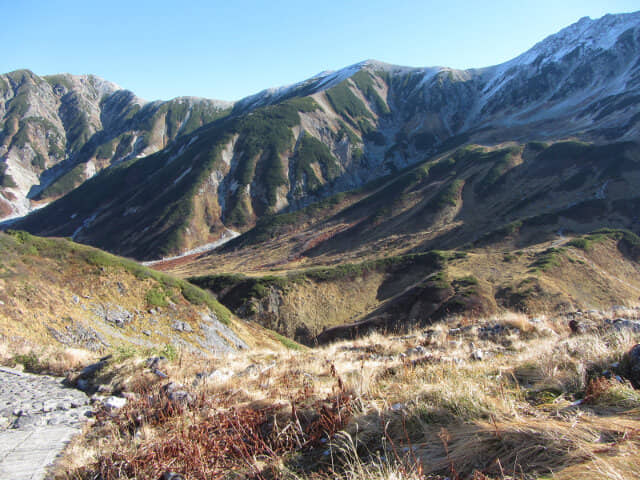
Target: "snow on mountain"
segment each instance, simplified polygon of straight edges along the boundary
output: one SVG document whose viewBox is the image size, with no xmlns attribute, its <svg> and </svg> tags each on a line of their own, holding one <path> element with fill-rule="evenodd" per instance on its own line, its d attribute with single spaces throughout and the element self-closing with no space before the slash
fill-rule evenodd
<svg viewBox="0 0 640 480">
<path fill-rule="evenodd" d="M 585 16 L 575 23 L 555 34 L 549 36 L 521 55 L 503 64 L 507 67 L 532 63 L 539 59 L 542 64 L 552 61 L 559 61 L 577 48 L 581 48 L 585 51 L 608 50 L 613 46 L 621 34 L 630 29 L 638 28 L 640 24 L 640 11 L 634 13 L 614 15 L 607 15 L 595 20 Z"/>
</svg>

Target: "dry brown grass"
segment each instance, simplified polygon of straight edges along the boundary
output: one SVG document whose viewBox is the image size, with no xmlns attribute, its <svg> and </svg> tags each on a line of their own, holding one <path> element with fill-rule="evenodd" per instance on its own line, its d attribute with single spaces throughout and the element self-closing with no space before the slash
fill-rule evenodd
<svg viewBox="0 0 640 480">
<path fill-rule="evenodd" d="M 68 348 L 61 345 L 39 345 L 23 339 L 8 339 L 0 337 L 0 364 L 21 370 L 25 369 L 37 373 L 45 373 L 62 376 L 70 372 L 75 371 L 97 360 L 97 353 L 77 348 Z"/>
<path fill-rule="evenodd" d="M 461 319 L 453 320 L 399 338 L 374 334 L 356 341 L 340 342 L 311 351 L 291 352 L 254 351 L 248 354 L 205 359 L 183 353 L 164 367 L 171 381 L 180 381 L 195 399 L 191 406 L 172 406 L 160 389 L 167 381 L 150 375 L 142 358 L 111 362 L 104 375 L 112 391 L 136 391 L 139 399 L 113 416 L 102 414 L 80 443 L 75 443 L 57 478 L 123 478 L 156 479 L 165 469 L 188 474 L 187 478 L 272 478 L 436 479 L 635 478 L 640 458 L 640 395 L 627 384 L 601 379 L 601 372 L 617 362 L 640 336 L 608 329 L 577 336 L 570 335 L 564 319 L 552 317 L 532 319 L 518 314 L 475 321 L 475 327 L 499 324 L 509 327 L 497 338 L 478 338 L 473 329 L 462 335 L 448 333 Z M 471 360 L 472 344 L 487 355 L 480 361 Z"/>
</svg>

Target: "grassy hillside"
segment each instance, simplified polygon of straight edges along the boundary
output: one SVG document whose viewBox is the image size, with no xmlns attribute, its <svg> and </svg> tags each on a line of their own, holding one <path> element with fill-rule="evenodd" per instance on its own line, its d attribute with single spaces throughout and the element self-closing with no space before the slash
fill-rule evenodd
<svg viewBox="0 0 640 480">
<path fill-rule="evenodd" d="M 162 349 L 168 345 L 172 348 L 203 353 L 210 353 L 243 349 L 260 344 L 265 345 L 278 344 L 269 335 L 238 320 L 210 294 L 183 280 L 142 267 L 138 263 L 63 239 L 34 237 L 24 232 L 0 233 L 0 336 L 4 342 L 77 347 L 104 353 L 121 348 Z"/>
</svg>

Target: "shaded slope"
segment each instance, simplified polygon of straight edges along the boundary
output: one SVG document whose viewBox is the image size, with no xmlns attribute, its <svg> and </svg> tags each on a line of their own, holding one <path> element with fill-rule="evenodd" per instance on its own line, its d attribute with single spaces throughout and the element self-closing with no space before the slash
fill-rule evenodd
<svg viewBox="0 0 640 480">
<path fill-rule="evenodd" d="M 466 251 L 438 251 L 323 267 L 257 276 L 220 274 L 191 277 L 191 281 L 214 292 L 223 304 L 242 317 L 250 319 L 306 344 L 320 343 L 362 335 L 372 330 L 402 332 L 453 315 L 477 317 L 508 311 L 520 311 L 530 314 L 607 308 L 612 305 L 635 304 L 640 294 L 640 238 L 629 232 L 609 229 L 581 237 L 555 242 L 536 243 L 520 249 L 505 247 L 500 249 L 476 248 Z"/>
</svg>

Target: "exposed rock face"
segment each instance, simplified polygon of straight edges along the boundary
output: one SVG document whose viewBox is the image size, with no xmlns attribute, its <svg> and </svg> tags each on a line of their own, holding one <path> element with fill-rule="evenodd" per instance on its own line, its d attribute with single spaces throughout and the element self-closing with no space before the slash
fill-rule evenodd
<svg viewBox="0 0 640 480">
<path fill-rule="evenodd" d="M 506 141 L 553 140 L 574 136 L 593 141 L 635 140 L 640 133 L 640 118 L 637 114 L 640 92 L 640 12 L 581 21 L 548 38 L 513 60 L 493 67 L 461 71 L 443 67 L 409 68 L 368 61 L 334 72 L 325 73 L 289 87 L 267 90 L 236 103 L 230 116 L 210 124 L 169 144 L 158 154 L 113 168 L 18 226 L 45 235 L 67 235 L 108 250 L 145 259 L 174 254 L 217 240 L 229 227 L 244 232 L 266 215 L 297 209 L 335 193 L 359 187 L 367 182 L 425 160 L 439 151 L 470 142 L 493 144 Z M 118 91 L 99 104 L 110 113 L 108 123 L 114 130 L 134 101 Z M 130 157 L 149 153 L 164 142 L 143 143 L 139 138 L 128 147 L 118 147 Z M 143 106 L 133 119 L 152 107 Z M 155 130 L 144 138 L 159 138 Z M 116 151 L 111 159 L 123 158 Z"/>
<path fill-rule="evenodd" d="M 0 76 L 0 219 L 25 214 L 31 209 L 67 192 L 106 166 L 132 158 L 151 154 L 166 147 L 173 139 L 217 118 L 231 107 L 231 103 L 187 97 L 164 102 L 148 102 L 112 83 L 92 75 L 79 76 L 66 74 L 40 77 L 27 70 L 19 70 Z"/>
</svg>

